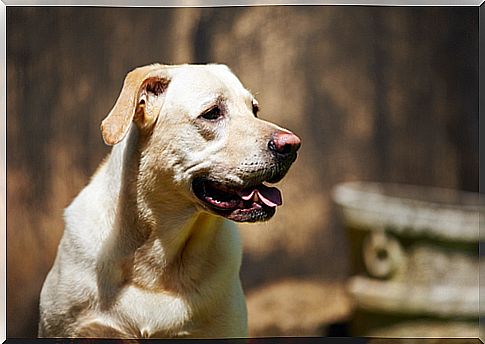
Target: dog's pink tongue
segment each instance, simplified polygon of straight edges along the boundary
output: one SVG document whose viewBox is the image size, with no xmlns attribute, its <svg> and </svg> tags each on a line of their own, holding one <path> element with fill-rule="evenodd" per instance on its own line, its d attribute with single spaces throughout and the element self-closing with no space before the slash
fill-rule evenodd
<svg viewBox="0 0 485 344">
<path fill-rule="evenodd" d="M 265 204 L 270 207 L 275 207 L 282 204 L 282 200 L 280 191 L 274 187 L 268 187 L 262 184 L 256 188 L 252 190 L 245 190 L 240 193 L 241 198 L 245 200 L 249 200 L 253 197 L 256 192 L 259 199 Z"/>
</svg>

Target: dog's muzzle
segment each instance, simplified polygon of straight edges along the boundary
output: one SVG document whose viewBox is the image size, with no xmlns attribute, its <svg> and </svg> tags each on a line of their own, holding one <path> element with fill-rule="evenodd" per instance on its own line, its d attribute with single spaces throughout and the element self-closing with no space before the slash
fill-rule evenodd
<svg viewBox="0 0 485 344">
<path fill-rule="evenodd" d="M 259 170 L 247 175 L 251 176 L 245 180 L 243 185 L 235 185 L 225 182 L 214 180 L 208 176 L 195 178 L 192 183 L 192 191 L 206 209 L 226 218 L 239 222 L 250 222 L 265 221 L 271 218 L 276 212 L 276 207 L 282 204 L 281 192 L 275 187 L 268 185 L 279 181 L 285 176 L 291 165 L 296 159 L 301 142 L 297 136 L 290 132 L 279 131 L 274 133 L 268 143 L 268 149 L 273 157 L 273 162 L 263 173 Z"/>
</svg>

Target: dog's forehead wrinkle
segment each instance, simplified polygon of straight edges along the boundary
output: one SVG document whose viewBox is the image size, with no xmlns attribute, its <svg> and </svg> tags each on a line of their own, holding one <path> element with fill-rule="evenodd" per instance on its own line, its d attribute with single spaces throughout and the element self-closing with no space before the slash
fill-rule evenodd
<svg viewBox="0 0 485 344">
<path fill-rule="evenodd" d="M 172 81 L 172 89 L 184 89 L 183 93 L 189 97 L 196 95 L 200 97 L 204 95 L 212 96 L 215 94 L 222 96 L 226 95 L 228 98 L 237 99 L 244 99 L 253 98 L 251 94 L 244 87 L 238 78 L 226 67 L 222 67 L 218 65 L 212 66 L 199 66 L 202 68 L 196 68 L 195 71 L 190 68 L 178 72 Z M 178 92 L 176 96 L 181 96 Z"/>
<path fill-rule="evenodd" d="M 190 117 L 195 118 L 212 106 L 225 103 L 225 98 L 223 90 L 220 88 L 210 90 L 203 87 L 193 86 L 193 89 L 182 94 L 174 92 L 173 96 L 167 96 L 166 106 L 165 111 L 173 115 L 173 113 L 181 114 L 186 113 Z"/>
</svg>

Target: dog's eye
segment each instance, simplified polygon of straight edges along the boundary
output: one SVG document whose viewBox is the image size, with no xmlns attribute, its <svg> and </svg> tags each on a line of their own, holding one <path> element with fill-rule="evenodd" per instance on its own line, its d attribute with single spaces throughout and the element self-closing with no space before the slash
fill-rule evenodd
<svg viewBox="0 0 485 344">
<path fill-rule="evenodd" d="M 221 109 L 217 106 L 215 107 L 214 107 L 201 114 L 200 118 L 201 117 L 207 120 L 214 121 L 222 117 L 223 115 Z"/>
</svg>

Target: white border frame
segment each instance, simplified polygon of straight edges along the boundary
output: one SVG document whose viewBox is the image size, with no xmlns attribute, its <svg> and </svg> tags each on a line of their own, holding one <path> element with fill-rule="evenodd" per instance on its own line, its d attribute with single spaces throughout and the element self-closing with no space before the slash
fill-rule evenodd
<svg viewBox="0 0 485 344">
<path fill-rule="evenodd" d="M 124 7 L 224 7 L 247 6 L 282 5 L 351 5 L 374 6 L 480 6 L 485 0 L 382 0 L 378 1 L 356 0 L 335 0 L 331 1 L 313 0 L 240 0 L 236 1 L 230 0 L 142 0 L 138 1 L 130 0 L 104 0 L 100 1 L 92 0 L 1 0 L 7 6 L 101 6 Z"/>
<path fill-rule="evenodd" d="M 132 0 L 105 0 L 101 1 L 91 0 L 0 0 L 0 64 L 2 68 L 0 90 L 0 182 L 0 312 L 0 340 L 3 344 L 6 339 L 6 238 L 6 193 L 6 178 L 7 174 L 6 163 L 6 147 L 7 143 L 6 126 L 6 92 L 7 88 L 6 81 L 7 77 L 6 62 L 6 6 L 66 6 L 131 7 L 226 7 L 249 6 L 282 5 L 349 5 L 374 6 L 481 6 L 485 0 L 384 0 L 378 1 L 352 0 L 336 0 L 332 1 L 312 0 L 241 0 L 237 1 L 227 0 L 145 0 L 138 1 Z M 485 333 L 480 333 L 478 339 L 483 340 Z M 480 292 L 482 287 L 480 284 Z"/>
</svg>

